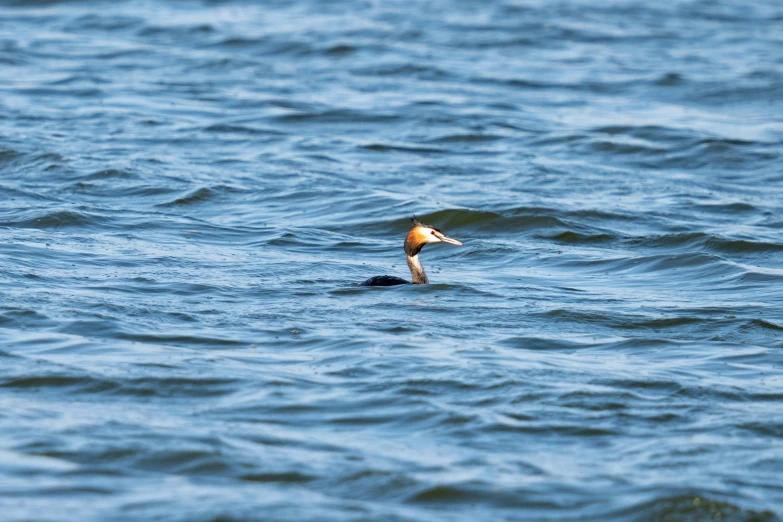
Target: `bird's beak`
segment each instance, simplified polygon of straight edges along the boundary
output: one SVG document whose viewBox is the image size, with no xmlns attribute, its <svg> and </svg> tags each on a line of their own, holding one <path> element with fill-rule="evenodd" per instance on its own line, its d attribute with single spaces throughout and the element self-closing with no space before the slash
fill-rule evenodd
<svg viewBox="0 0 783 522">
<path fill-rule="evenodd" d="M 458 246 L 462 246 L 463 244 L 459 241 L 457 240 L 444 235 L 442 235 L 438 237 L 441 241 L 446 243 Z"/>
</svg>

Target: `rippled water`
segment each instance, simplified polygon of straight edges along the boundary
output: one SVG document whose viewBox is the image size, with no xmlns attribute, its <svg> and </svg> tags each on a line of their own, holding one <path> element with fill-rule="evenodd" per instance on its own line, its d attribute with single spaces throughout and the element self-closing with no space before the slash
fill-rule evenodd
<svg viewBox="0 0 783 522">
<path fill-rule="evenodd" d="M 4 1 L 0 6 L 0 502 L 4 520 L 153 520 L 196 521 L 283 520 L 779 520 L 783 513 L 783 9 L 779 1 L 435 2 L 155 2 Z M 377 274 L 408 276 L 401 245 L 413 213 L 465 243 L 463 247 L 431 245 L 421 255 L 433 284 L 361 289 L 355 284 Z"/>
</svg>

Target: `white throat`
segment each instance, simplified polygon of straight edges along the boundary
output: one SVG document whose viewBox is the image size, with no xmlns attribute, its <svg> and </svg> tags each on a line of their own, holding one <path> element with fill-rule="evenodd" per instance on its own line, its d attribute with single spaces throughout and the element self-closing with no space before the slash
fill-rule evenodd
<svg viewBox="0 0 783 522">
<path fill-rule="evenodd" d="M 427 284 L 429 283 L 428 279 L 420 262 L 418 254 L 414 256 L 406 255 L 406 260 L 410 270 L 413 284 Z"/>
</svg>

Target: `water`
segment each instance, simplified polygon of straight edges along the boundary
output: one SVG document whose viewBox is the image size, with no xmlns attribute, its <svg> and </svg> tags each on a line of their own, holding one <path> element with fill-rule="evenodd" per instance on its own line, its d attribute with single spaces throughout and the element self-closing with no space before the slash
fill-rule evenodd
<svg viewBox="0 0 783 522">
<path fill-rule="evenodd" d="M 778 1 L 588 1 L 282 2 L 80 2 L 74 0 L 0 3 L 0 507 L 5 521 L 463 520 L 781 520 L 783 509 L 783 7 Z M 357 282 L 381 273 L 408 277 L 401 244 L 413 214 L 465 243 L 463 247 L 430 244 L 420 255 L 432 285 L 358 289 Z"/>
</svg>

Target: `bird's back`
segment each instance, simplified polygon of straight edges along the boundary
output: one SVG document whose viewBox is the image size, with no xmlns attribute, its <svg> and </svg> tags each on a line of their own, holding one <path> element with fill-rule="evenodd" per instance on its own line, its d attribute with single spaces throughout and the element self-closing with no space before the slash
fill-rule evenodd
<svg viewBox="0 0 783 522">
<path fill-rule="evenodd" d="M 391 286 L 403 284 L 408 284 L 410 282 L 398 277 L 386 275 L 380 276 L 375 276 L 364 281 L 358 286 Z"/>
</svg>

